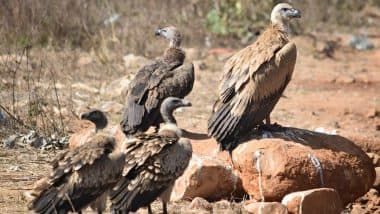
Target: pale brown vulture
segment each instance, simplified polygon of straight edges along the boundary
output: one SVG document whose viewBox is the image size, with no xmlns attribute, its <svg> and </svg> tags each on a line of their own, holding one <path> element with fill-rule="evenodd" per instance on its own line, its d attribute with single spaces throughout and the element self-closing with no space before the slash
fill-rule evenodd
<svg viewBox="0 0 380 214">
<path fill-rule="evenodd" d="M 161 106 L 161 113 L 165 123 L 160 129 L 158 133 L 146 134 L 141 133 L 136 135 L 132 138 L 128 139 L 123 148 L 127 156 L 125 162 L 123 173 L 123 177 L 110 194 L 110 198 L 112 203 L 111 210 L 115 213 L 125 213 L 134 212 L 141 207 L 148 207 L 151 214 L 150 204 L 158 197 L 161 198 L 163 205 L 163 213 L 167 213 L 167 206 L 172 188 L 176 179 L 181 175 L 187 167 L 192 155 L 192 148 L 189 140 L 181 137 L 181 131 L 176 125 L 175 120 L 172 114 L 173 110 L 182 106 L 188 106 L 192 105 L 188 101 L 178 98 L 170 97 L 165 99 Z"/>
<path fill-rule="evenodd" d="M 140 207 L 149 206 L 157 197 L 161 197 L 166 212 L 166 203 L 169 199 L 172 187 L 176 179 L 183 173 L 189 162 L 192 152 L 191 144 L 187 139 L 181 138 L 181 130 L 176 126 L 173 111 L 179 107 L 192 105 L 188 101 L 172 97 L 168 97 L 161 106 L 161 111 L 165 124 L 160 129 L 158 133 L 148 134 L 138 134 L 133 138 L 128 139 L 119 145 L 115 145 L 115 140 L 104 132 L 98 132 L 85 143 L 61 154 L 53 161 L 51 174 L 37 182 L 34 189 L 26 195 L 33 197 L 29 208 L 37 213 L 54 213 L 62 214 L 70 212 L 80 212 L 89 205 L 99 213 L 104 212 L 106 199 L 105 194 L 111 192 L 112 208 L 116 213 L 126 213 L 136 210 Z M 102 112 L 95 110 L 81 115 L 81 119 L 87 119 L 95 123 L 97 128 L 107 126 L 106 117 Z"/>
<path fill-rule="evenodd" d="M 158 131 L 159 125 L 163 121 L 160 115 L 160 105 L 165 98 L 170 96 L 183 98 L 190 93 L 193 87 L 194 79 L 194 68 L 192 63 L 183 65 L 185 58 L 185 52 L 180 48 L 181 40 L 181 34 L 176 28 L 172 27 L 161 28 L 156 31 L 156 36 L 161 36 L 169 40 L 169 47 L 165 52 L 163 56 L 157 59 L 152 63 L 146 65 L 139 70 L 132 82 L 127 97 L 126 109 L 121 124 L 123 130 L 126 135 L 131 135 L 140 132 L 145 132 L 150 126 L 155 126 Z"/>
<path fill-rule="evenodd" d="M 238 52 L 227 61 L 224 67 L 218 98 L 214 106 L 213 113 L 208 122 L 208 133 L 216 139 L 220 145 L 222 150 L 227 150 L 231 152 L 237 145 L 242 137 L 259 125 L 266 119 L 266 123 L 270 124 L 269 116 L 282 94 L 291 79 L 294 68 L 296 62 L 297 52 L 295 44 L 289 41 L 288 35 L 290 30 L 289 23 L 293 18 L 300 18 L 300 11 L 285 3 L 281 3 L 274 7 L 271 14 L 271 24 L 254 43 Z"/>
<path fill-rule="evenodd" d="M 29 208 L 33 210 L 37 213 L 59 213 L 78 212 L 90 205 L 95 210 L 99 213 L 105 210 L 106 195 L 107 191 L 117 183 L 120 178 L 124 164 L 125 159 L 125 155 L 116 150 L 115 140 L 107 134 L 97 131 L 107 126 L 107 120 L 103 112 L 97 110 L 93 110 L 81 115 L 81 119 L 86 119 L 95 122 L 97 133 L 90 137 L 86 143 L 61 153 L 52 163 L 52 171 L 49 176 L 43 178 L 37 182 L 33 191 L 28 194 L 33 198 Z"/>
</svg>

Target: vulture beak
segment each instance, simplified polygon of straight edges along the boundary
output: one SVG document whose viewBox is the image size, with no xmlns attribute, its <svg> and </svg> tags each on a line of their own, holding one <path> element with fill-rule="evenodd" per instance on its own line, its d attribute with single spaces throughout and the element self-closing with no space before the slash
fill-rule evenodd
<svg viewBox="0 0 380 214">
<path fill-rule="evenodd" d="M 160 29 L 159 27 L 155 32 L 155 36 L 160 36 L 162 31 L 161 27 Z"/>
<path fill-rule="evenodd" d="M 182 105 L 186 107 L 188 107 L 192 106 L 192 103 L 190 101 L 183 99 L 182 101 Z"/>
<path fill-rule="evenodd" d="M 301 18 L 301 12 L 298 10 L 294 8 L 293 8 L 291 9 L 290 9 L 286 12 L 286 16 L 289 18 Z"/>
</svg>

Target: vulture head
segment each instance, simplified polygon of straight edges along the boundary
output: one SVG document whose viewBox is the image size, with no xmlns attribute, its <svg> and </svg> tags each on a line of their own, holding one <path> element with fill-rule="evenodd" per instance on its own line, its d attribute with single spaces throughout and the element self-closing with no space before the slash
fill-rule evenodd
<svg viewBox="0 0 380 214">
<path fill-rule="evenodd" d="M 162 103 L 160 109 L 161 114 L 163 119 L 165 123 L 165 125 L 160 128 L 159 133 L 161 134 L 168 135 L 172 135 L 169 133 L 173 133 L 177 136 L 180 137 L 182 134 L 181 130 L 177 127 L 175 117 L 174 119 L 173 112 L 174 110 L 180 107 L 188 107 L 192 105 L 189 101 L 175 97 L 167 97 Z"/>
<path fill-rule="evenodd" d="M 107 126 L 108 122 L 107 118 L 104 112 L 101 111 L 96 109 L 94 109 L 87 112 L 85 112 L 80 115 L 80 119 L 83 120 L 88 120 L 95 124 L 96 130 L 96 132 L 101 129 L 103 129 Z"/>
<path fill-rule="evenodd" d="M 301 12 L 297 9 L 293 8 L 290 4 L 284 3 L 279 3 L 281 4 L 277 4 L 273 9 L 271 13 L 271 21 L 273 25 L 277 25 L 284 28 L 284 30 L 287 30 L 289 23 L 290 20 L 294 18 L 301 18 Z"/>
<path fill-rule="evenodd" d="M 176 124 L 176 122 L 173 116 L 173 111 L 178 108 L 181 107 L 186 107 L 191 106 L 191 102 L 188 101 L 184 99 L 182 99 L 175 97 L 167 97 L 162 103 L 160 109 L 161 114 L 164 121 L 164 122 L 168 123 L 172 123 Z"/>
<path fill-rule="evenodd" d="M 168 26 L 170 27 L 159 28 L 155 31 L 155 35 L 157 36 L 161 36 L 167 39 L 170 43 L 170 47 L 179 47 L 181 43 L 182 38 L 181 34 L 177 29 L 177 28 L 173 26 Z"/>
</svg>

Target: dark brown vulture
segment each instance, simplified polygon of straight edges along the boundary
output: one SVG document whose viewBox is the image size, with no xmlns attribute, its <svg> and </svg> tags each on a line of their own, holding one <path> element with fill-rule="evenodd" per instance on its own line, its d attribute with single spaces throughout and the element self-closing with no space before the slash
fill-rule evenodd
<svg viewBox="0 0 380 214">
<path fill-rule="evenodd" d="M 115 140 L 107 134 L 101 132 L 97 132 L 84 144 L 66 151 L 59 155 L 52 163 L 52 171 L 50 175 L 38 181 L 33 191 L 28 194 L 33 198 L 29 208 L 33 210 L 37 213 L 56 213 L 61 214 L 70 212 L 78 212 L 90 205 L 95 210 L 99 213 L 105 210 L 106 195 L 107 191 L 117 183 L 121 176 L 124 164 L 125 155 L 115 150 Z M 96 126 L 96 130 L 104 128 L 107 124 L 107 120 L 103 112 L 94 110 L 81 115 L 81 119 L 86 119 L 94 122 Z"/>
<path fill-rule="evenodd" d="M 259 125 L 263 124 L 263 120 L 266 119 L 266 124 L 270 124 L 270 114 L 291 79 L 294 68 L 296 62 L 297 52 L 295 44 L 289 41 L 289 22 L 294 18 L 300 18 L 300 11 L 285 3 L 281 3 L 274 7 L 271 14 L 271 24 L 254 43 L 238 52 L 234 55 L 226 62 L 217 100 L 214 106 L 213 113 L 208 122 L 208 133 L 216 139 L 220 145 L 222 150 L 227 150 L 231 152 L 237 145 L 242 137 Z"/>
<path fill-rule="evenodd" d="M 170 43 L 169 47 L 165 52 L 163 56 L 155 60 L 154 62 L 143 67 L 139 70 L 131 84 L 127 97 L 126 109 L 121 124 L 123 130 L 126 135 L 131 135 L 140 132 L 144 132 L 154 125 L 158 131 L 159 125 L 163 121 L 160 114 L 160 105 L 165 98 L 170 96 L 183 98 L 190 93 L 193 87 L 194 79 L 194 68 L 192 63 L 183 65 L 185 57 L 185 52 L 180 48 L 181 40 L 181 33 L 174 27 L 167 27 L 156 30 L 156 35 L 166 38 Z"/>
<path fill-rule="evenodd" d="M 190 106 L 191 104 L 185 100 L 172 97 L 165 99 L 161 106 L 161 113 L 165 123 L 160 129 L 158 133 L 147 134 L 141 133 L 136 135 L 125 142 L 123 150 L 126 154 L 125 164 L 121 181 L 117 185 L 110 193 L 110 198 L 112 203 L 111 210 L 116 214 L 134 212 L 141 207 L 148 207 L 151 214 L 150 204 L 159 196 L 163 203 L 163 213 L 167 213 L 167 204 L 175 181 L 184 171 L 187 167 L 192 155 L 192 148 L 189 140 L 181 137 L 181 131 L 176 125 L 172 112 L 177 108 L 183 106 Z"/>
</svg>

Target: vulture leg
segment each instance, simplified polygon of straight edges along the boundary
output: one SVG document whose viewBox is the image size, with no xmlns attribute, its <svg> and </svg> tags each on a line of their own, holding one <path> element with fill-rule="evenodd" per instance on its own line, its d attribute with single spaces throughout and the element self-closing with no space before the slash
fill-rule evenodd
<svg viewBox="0 0 380 214">
<path fill-rule="evenodd" d="M 270 115 L 268 115 L 265 119 L 265 123 L 266 125 L 270 125 L 271 124 L 270 119 Z"/>
<path fill-rule="evenodd" d="M 148 214 L 153 214 L 152 209 L 150 203 L 148 206 Z"/>
<path fill-rule="evenodd" d="M 162 202 L 163 214 L 168 214 L 167 209 L 167 203 L 166 202 Z"/>
</svg>

